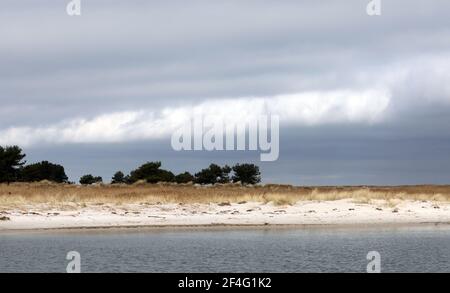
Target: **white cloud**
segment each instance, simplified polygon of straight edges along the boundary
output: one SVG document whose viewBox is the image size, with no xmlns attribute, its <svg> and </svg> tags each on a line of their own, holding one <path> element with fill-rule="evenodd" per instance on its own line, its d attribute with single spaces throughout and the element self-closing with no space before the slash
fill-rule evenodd
<svg viewBox="0 0 450 293">
<path fill-rule="evenodd" d="M 377 90 L 357 91 L 344 90 L 342 91 L 318 92 L 310 92 L 270 97 L 210 100 L 191 106 L 169 107 L 158 110 L 150 110 L 128 111 L 104 114 L 90 119 L 76 119 L 60 122 L 52 125 L 33 127 L 13 127 L 0 131 L 0 144 L 4 145 L 8 144 L 31 145 L 39 143 L 103 143 L 137 141 L 169 137 L 175 130 L 194 117 L 212 116 L 230 123 L 237 123 L 251 119 L 257 119 L 259 115 L 271 114 L 280 116 L 282 125 L 307 126 L 335 123 L 375 123 L 382 118 L 390 102 L 389 92 Z"/>
</svg>

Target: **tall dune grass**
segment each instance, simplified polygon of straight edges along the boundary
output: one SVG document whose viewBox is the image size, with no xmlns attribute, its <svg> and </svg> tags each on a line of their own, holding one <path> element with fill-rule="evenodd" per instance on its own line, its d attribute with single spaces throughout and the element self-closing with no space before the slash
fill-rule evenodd
<svg viewBox="0 0 450 293">
<path fill-rule="evenodd" d="M 34 204 L 75 204 L 79 205 L 94 204 L 142 204 L 175 203 L 181 204 L 196 203 L 218 203 L 261 202 L 265 203 L 272 202 L 278 205 L 290 205 L 300 201 L 331 201 L 343 199 L 351 199 L 356 202 L 367 203 L 373 200 L 383 200 L 387 202 L 395 202 L 399 200 L 420 200 L 450 202 L 450 186 L 425 186 L 371 187 L 295 187 L 287 185 L 271 185 L 248 187 L 232 185 L 213 186 L 209 187 L 188 185 L 154 184 L 82 186 L 47 183 L 16 183 L 11 185 L 0 184 L 0 206 L 4 207 Z"/>
</svg>

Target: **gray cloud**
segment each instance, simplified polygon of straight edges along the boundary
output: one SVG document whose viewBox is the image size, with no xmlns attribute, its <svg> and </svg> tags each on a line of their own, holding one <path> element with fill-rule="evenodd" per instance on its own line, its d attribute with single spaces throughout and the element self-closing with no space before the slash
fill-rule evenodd
<svg viewBox="0 0 450 293">
<path fill-rule="evenodd" d="M 431 181 L 447 168 L 446 162 L 436 165 L 429 142 L 433 141 L 445 149 L 449 135 L 450 93 L 450 22 L 448 18 L 450 3 L 444 0 L 419 1 L 415 0 L 383 1 L 382 17 L 368 17 L 365 12 L 366 0 L 336 1 L 265 1 L 247 0 L 217 1 L 195 0 L 186 5 L 185 1 L 82 1 L 82 17 L 70 17 L 65 14 L 66 1 L 7 1 L 2 2 L 0 19 L 0 143 L 13 142 L 11 130 L 18 141 L 33 140 L 28 149 L 44 155 L 72 144 L 71 153 L 62 152 L 61 156 L 82 156 L 101 145 L 105 154 L 117 147 L 110 143 L 156 144 L 166 137 L 137 134 L 141 140 L 128 136 L 126 131 L 116 140 L 97 135 L 97 140 L 58 140 L 65 131 L 73 129 L 74 121 L 93 121 L 106 115 L 134 112 L 159 113 L 165 109 L 189 109 L 211 103 L 222 109 L 220 101 L 238 101 L 256 98 L 274 102 L 279 96 L 293 95 L 300 98 L 312 92 L 320 93 L 324 104 L 331 102 L 324 97 L 330 93 L 346 91 L 357 93 L 380 89 L 389 92 L 389 104 L 383 111 L 375 126 L 364 120 L 334 120 L 336 137 L 327 143 L 336 147 L 344 136 L 351 149 L 357 146 L 367 150 L 368 156 L 375 151 L 371 146 L 390 137 L 397 137 L 401 142 L 380 148 L 387 155 L 391 145 L 396 150 L 407 146 L 412 139 L 419 147 L 416 156 L 396 160 L 394 155 L 389 161 L 358 157 L 324 148 L 313 158 L 287 151 L 314 140 L 311 136 L 297 139 L 285 139 L 281 147 L 289 158 L 267 168 L 272 180 L 302 182 L 294 173 L 307 168 L 301 175 L 312 184 L 327 182 L 342 183 L 408 181 L 408 167 L 430 166 L 428 172 L 421 175 L 425 181 Z M 311 131 L 324 139 L 330 137 L 329 125 L 304 123 L 299 113 L 299 119 L 285 123 L 284 129 L 288 136 Z M 370 144 L 361 142 L 357 134 L 346 136 L 356 128 L 370 133 L 374 128 L 381 134 Z M 282 103 L 277 110 L 294 116 L 303 103 Z M 210 162 L 223 154 L 198 154 L 196 162 Z M 97 162 L 96 167 L 111 171 L 118 160 L 109 163 Z M 366 168 L 367 178 L 361 178 L 357 171 L 360 165 L 380 167 L 374 169 Z M 327 167 L 328 162 L 342 161 L 343 171 Z M 163 152 L 173 167 L 177 164 L 170 159 L 171 150 L 168 142 Z M 391 166 L 394 174 L 384 175 L 382 166 Z M 124 156 L 132 156 L 133 146 L 127 147 Z M 340 97 L 338 105 L 345 108 L 346 98 Z M 140 162 L 151 156 L 151 152 L 139 156 Z M 176 162 L 200 165 L 180 158 Z M 367 110 L 374 110 L 373 104 L 365 103 Z M 92 147 L 80 147 L 77 143 L 89 143 Z M 417 175 L 413 181 L 419 182 L 421 177 Z M 334 117 L 339 110 L 328 114 Z M 404 167 L 395 168 L 395 162 Z"/>
</svg>

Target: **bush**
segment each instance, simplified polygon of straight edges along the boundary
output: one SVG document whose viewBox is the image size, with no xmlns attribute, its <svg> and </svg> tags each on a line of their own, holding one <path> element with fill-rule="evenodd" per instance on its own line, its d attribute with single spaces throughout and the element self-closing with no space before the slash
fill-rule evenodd
<svg viewBox="0 0 450 293">
<path fill-rule="evenodd" d="M 166 170 L 160 169 L 161 165 L 161 162 L 148 162 L 130 173 L 130 183 L 136 182 L 140 180 L 144 180 L 149 183 L 168 182 L 174 182 L 176 176 L 171 172 Z"/>
<path fill-rule="evenodd" d="M 234 173 L 234 174 L 232 178 L 233 182 L 240 182 L 243 184 L 255 184 L 261 182 L 261 178 L 260 174 L 259 167 L 253 164 L 237 164 L 232 168 Z"/>
<path fill-rule="evenodd" d="M 175 175 L 170 171 L 160 169 L 155 175 L 149 176 L 146 179 L 148 183 L 169 182 L 174 182 L 175 180 Z"/>
<path fill-rule="evenodd" d="M 126 178 L 123 172 L 119 171 L 117 172 L 116 172 L 112 178 L 112 179 L 111 183 L 114 184 L 119 184 L 126 183 Z"/>
<path fill-rule="evenodd" d="M 95 177 L 93 175 L 89 174 L 81 177 L 79 182 L 83 185 L 89 185 L 97 183 L 102 183 L 103 181 L 102 177 L 99 176 Z"/>
<path fill-rule="evenodd" d="M 0 145 L 0 183 L 5 182 L 9 183 L 17 180 L 18 178 L 20 169 L 25 163 L 23 160 L 26 155 L 22 153 L 22 149 L 17 146 L 13 146 L 1 147 Z"/>
<path fill-rule="evenodd" d="M 184 172 L 184 173 L 179 174 L 175 176 L 175 182 L 180 184 L 183 183 L 194 182 L 195 178 L 192 174 L 188 172 Z"/>
<path fill-rule="evenodd" d="M 66 183 L 68 180 L 68 178 L 63 167 L 60 165 L 50 163 L 47 161 L 43 161 L 43 162 L 32 164 L 25 167 L 21 169 L 20 174 L 20 181 L 29 182 L 34 182 L 38 181 L 47 180 L 52 181 L 58 183 Z"/>
<path fill-rule="evenodd" d="M 227 183 L 230 181 L 229 174 L 230 173 L 232 169 L 228 166 L 227 165 L 223 167 L 223 168 L 215 164 L 211 164 L 208 168 L 204 169 L 203 169 L 199 172 L 195 174 L 195 182 L 199 184 L 210 184 L 223 183 Z"/>
</svg>

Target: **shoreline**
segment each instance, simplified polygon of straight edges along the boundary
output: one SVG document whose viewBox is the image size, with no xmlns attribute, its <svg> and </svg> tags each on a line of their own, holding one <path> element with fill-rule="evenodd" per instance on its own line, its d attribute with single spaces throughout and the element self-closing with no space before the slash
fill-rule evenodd
<svg viewBox="0 0 450 293">
<path fill-rule="evenodd" d="M 0 235 L 13 231 L 21 231 L 29 233 L 33 231 L 96 231 L 116 229 L 128 230 L 151 229 L 155 230 L 196 229 L 219 229 L 268 228 L 273 229 L 294 228 L 315 228 L 324 227 L 329 228 L 388 227 L 438 225 L 450 226 L 450 203 L 444 202 L 401 200 L 393 206 L 383 201 L 374 201 L 367 203 L 360 203 L 351 199 L 331 201 L 303 201 L 290 205 L 276 205 L 272 203 L 248 202 L 243 203 L 207 204 L 97 204 L 78 206 L 74 204 L 69 207 L 53 204 L 25 205 L 7 209 L 0 207 L 0 216 L 8 218 L 0 222 Z"/>
<path fill-rule="evenodd" d="M 49 228 L 19 229 L 0 230 L 0 236 L 19 234 L 45 234 L 49 233 L 53 234 L 79 233 L 86 234 L 93 233 L 97 234 L 118 233 L 131 233 L 160 232 L 199 231 L 203 232 L 214 231 L 227 231 L 250 230 L 274 230 L 281 231 L 302 229 L 307 230 L 331 230 L 335 231 L 352 229 L 356 231 L 365 230 L 396 229 L 439 228 L 450 228 L 450 222 L 422 222 L 420 223 L 390 223 L 354 224 L 270 224 L 266 225 L 250 224 L 227 224 L 193 225 L 153 225 L 131 226 L 111 226 L 71 227 Z"/>
</svg>

